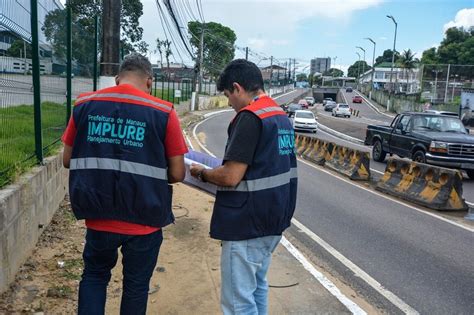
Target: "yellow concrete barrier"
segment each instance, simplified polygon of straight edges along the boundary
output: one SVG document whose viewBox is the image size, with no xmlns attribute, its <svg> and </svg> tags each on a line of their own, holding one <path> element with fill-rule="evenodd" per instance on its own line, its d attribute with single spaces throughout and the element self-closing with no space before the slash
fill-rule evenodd
<svg viewBox="0 0 474 315">
<path fill-rule="evenodd" d="M 325 162 L 325 166 L 348 177 L 353 180 L 362 180 L 366 181 L 370 180 L 370 157 L 368 152 L 364 152 L 357 150 L 338 145 L 332 144 L 332 150 L 328 150 L 329 154 Z"/>
<path fill-rule="evenodd" d="M 412 202 L 437 210 L 467 210 L 468 206 L 462 197 L 463 190 L 462 185 L 462 175 L 460 171 L 404 160 L 391 158 L 387 163 L 387 166 L 384 174 L 377 184 L 376 189 Z"/>
</svg>

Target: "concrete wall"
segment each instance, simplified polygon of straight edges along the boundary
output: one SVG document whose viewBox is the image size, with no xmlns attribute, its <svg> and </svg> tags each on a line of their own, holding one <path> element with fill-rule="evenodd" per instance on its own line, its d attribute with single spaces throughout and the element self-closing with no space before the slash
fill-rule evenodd
<svg viewBox="0 0 474 315">
<path fill-rule="evenodd" d="M 67 181 L 67 170 L 62 167 L 62 152 L 45 160 L 45 165 L 35 168 L 30 172 L 24 175 L 14 184 L 8 186 L 0 191 L 0 293 L 6 290 L 15 277 L 17 271 L 30 255 L 35 246 L 40 235 L 51 220 L 53 215 L 58 208 L 66 193 Z"/>
</svg>

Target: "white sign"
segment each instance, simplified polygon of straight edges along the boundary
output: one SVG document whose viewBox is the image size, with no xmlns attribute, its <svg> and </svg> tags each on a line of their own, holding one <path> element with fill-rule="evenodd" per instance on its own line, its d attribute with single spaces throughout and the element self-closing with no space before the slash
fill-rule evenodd
<svg viewBox="0 0 474 315">
<path fill-rule="evenodd" d="M 181 98 L 181 90 L 174 90 L 174 97 L 177 98 Z"/>
</svg>

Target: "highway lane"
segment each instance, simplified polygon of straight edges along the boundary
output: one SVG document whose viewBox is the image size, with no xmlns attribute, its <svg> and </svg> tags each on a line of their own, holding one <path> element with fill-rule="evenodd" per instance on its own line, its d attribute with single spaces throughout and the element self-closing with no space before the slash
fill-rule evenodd
<svg viewBox="0 0 474 315">
<path fill-rule="evenodd" d="M 433 314 L 467 314 L 472 311 L 474 298 L 474 278 L 474 250 L 472 252 L 473 232 L 417 211 L 408 205 L 362 188 L 331 174 L 325 170 L 299 163 L 299 194 L 295 218 L 366 272 L 382 285 L 419 312 Z M 226 139 L 225 130 L 233 114 L 226 113 L 207 120 L 197 128 L 197 133 L 204 137 L 207 148 L 221 158 Z M 334 266 L 338 274 L 349 277 L 351 272 L 343 266 Z M 383 298 L 378 296 L 368 296 L 369 301 L 377 301 Z"/>
<path fill-rule="evenodd" d="M 361 117 L 375 121 L 371 123 L 387 124 L 391 124 L 390 123 L 395 115 L 383 114 L 378 112 L 367 103 L 366 97 L 354 89 L 353 92 L 346 92 L 345 89 L 341 89 L 340 92 L 347 103 L 352 108 L 360 111 Z M 352 97 L 356 95 L 360 95 L 364 98 L 362 103 L 352 103 Z"/>
<path fill-rule="evenodd" d="M 351 117 L 352 118 L 332 117 L 330 112 L 325 112 L 321 104 L 316 106 L 317 115 L 324 118 L 320 119 L 320 123 L 326 123 L 330 122 L 331 128 L 353 137 L 363 140 L 365 134 L 366 126 L 369 124 L 389 124 L 388 120 L 390 120 L 387 116 L 384 122 L 383 120 L 383 115 L 377 114 L 380 116 L 372 116 L 372 118 L 376 118 L 380 120 L 376 120 L 370 121 L 363 118 Z M 474 179 L 470 179 L 463 171 L 463 196 L 473 207 L 474 203 Z M 372 148 L 371 146 L 362 146 L 349 141 L 343 140 L 334 136 L 321 133 L 318 134 L 331 140 L 332 141 L 342 145 L 367 152 L 371 152 Z M 386 166 L 386 162 L 381 163 L 371 160 L 371 169 L 375 170 L 375 178 L 377 178 L 377 172 L 383 172 Z M 369 105 L 365 104 L 366 108 Z"/>
</svg>

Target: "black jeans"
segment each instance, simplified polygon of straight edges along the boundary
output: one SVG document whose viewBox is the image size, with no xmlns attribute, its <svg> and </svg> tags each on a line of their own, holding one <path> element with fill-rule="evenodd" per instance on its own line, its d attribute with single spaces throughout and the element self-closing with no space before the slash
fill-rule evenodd
<svg viewBox="0 0 474 315">
<path fill-rule="evenodd" d="M 118 248 L 121 246 L 123 270 L 123 290 L 121 304 L 121 314 L 145 314 L 147 306 L 149 283 L 157 261 L 159 251 L 163 238 L 161 230 L 147 235 L 140 235 L 136 236 L 97 231 L 87 228 L 86 242 L 83 254 L 84 268 L 79 288 L 79 302 L 78 313 L 87 315 L 104 314 L 107 289 L 111 276 L 111 270 L 116 264 L 118 257 Z"/>
</svg>

